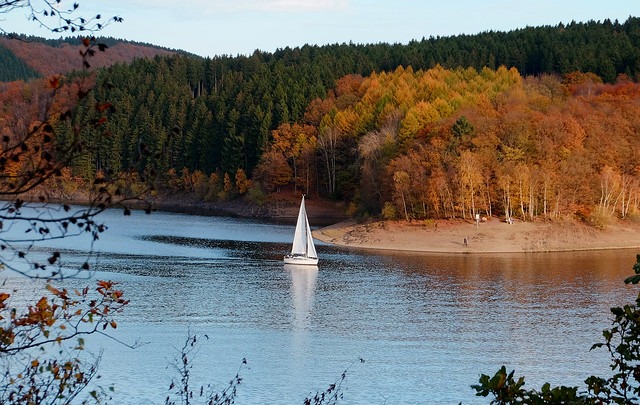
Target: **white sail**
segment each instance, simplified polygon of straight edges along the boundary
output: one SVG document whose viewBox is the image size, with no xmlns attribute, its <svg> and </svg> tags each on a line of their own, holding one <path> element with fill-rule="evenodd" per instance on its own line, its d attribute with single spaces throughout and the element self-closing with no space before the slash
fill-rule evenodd
<svg viewBox="0 0 640 405">
<path fill-rule="evenodd" d="M 306 212 L 304 200 L 304 196 L 303 195 L 300 207 L 296 225 L 291 253 L 284 258 L 285 263 L 296 264 L 317 264 L 318 260 Z"/>
<path fill-rule="evenodd" d="M 291 255 L 306 255 L 308 251 L 307 232 L 308 225 L 308 221 L 306 217 L 306 212 L 304 202 L 304 196 L 303 196 L 298 215 L 296 226 L 291 253 Z"/>
<path fill-rule="evenodd" d="M 305 223 L 306 225 L 305 230 L 306 228 L 306 256 L 309 257 L 316 258 L 317 256 L 313 240 L 311 229 L 308 222 L 308 218 L 306 214 L 306 208 L 305 210 L 303 206 L 303 210 L 305 211 L 304 216 Z M 303 203 L 304 201 L 304 196 L 303 198 Z"/>
</svg>

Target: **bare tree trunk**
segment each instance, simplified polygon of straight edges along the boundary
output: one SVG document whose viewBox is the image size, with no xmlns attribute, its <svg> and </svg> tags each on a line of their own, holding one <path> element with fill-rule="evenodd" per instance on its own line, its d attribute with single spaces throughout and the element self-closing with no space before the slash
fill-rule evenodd
<svg viewBox="0 0 640 405">
<path fill-rule="evenodd" d="M 548 183 L 546 177 L 544 181 L 543 192 L 543 214 L 546 220 L 548 214 L 547 211 L 547 201 Z"/>
<path fill-rule="evenodd" d="M 474 193 L 474 189 L 473 180 L 470 180 L 470 185 L 471 199 L 472 219 L 474 219 L 476 214 L 475 202 Z"/>
<path fill-rule="evenodd" d="M 519 193 L 520 207 L 523 221 L 527 220 L 526 219 L 526 215 L 524 205 L 523 183 L 520 179 L 518 186 L 519 184 L 518 191 Z"/>
<path fill-rule="evenodd" d="M 401 192 L 402 201 L 403 203 L 403 207 L 405 215 L 406 220 L 409 221 L 409 218 L 406 203 L 405 199 L 404 192 Z"/>
<path fill-rule="evenodd" d="M 328 128 L 319 135 L 318 142 L 323 152 L 326 166 L 327 166 L 328 188 L 329 193 L 334 193 L 336 190 L 336 158 L 337 150 L 338 130 L 334 128 Z"/>
<path fill-rule="evenodd" d="M 487 178 L 486 189 L 486 211 L 489 217 L 493 216 L 492 215 L 492 211 L 491 200 L 489 185 L 489 181 Z"/>
<path fill-rule="evenodd" d="M 293 176 L 294 184 L 294 191 L 297 195 L 298 183 L 298 178 L 296 161 L 295 157 L 292 157 L 293 163 L 293 172 L 294 172 Z"/>
<path fill-rule="evenodd" d="M 509 184 L 507 184 L 506 187 L 507 188 L 503 190 L 503 197 L 505 209 L 505 218 L 508 222 L 510 221 L 511 213 L 510 189 Z"/>
<path fill-rule="evenodd" d="M 531 221 L 533 221 L 536 214 L 535 209 L 536 203 L 535 205 L 534 199 L 535 201 L 534 194 L 534 187 L 530 184 L 529 191 L 529 217 Z"/>
</svg>

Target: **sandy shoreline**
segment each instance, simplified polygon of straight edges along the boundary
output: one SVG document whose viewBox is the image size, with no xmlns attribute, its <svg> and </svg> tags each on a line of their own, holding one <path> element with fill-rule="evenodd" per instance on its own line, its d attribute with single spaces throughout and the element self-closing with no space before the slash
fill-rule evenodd
<svg viewBox="0 0 640 405">
<path fill-rule="evenodd" d="M 418 221 L 411 222 L 383 221 L 360 224 L 350 221 L 343 222 L 313 231 L 314 237 L 326 243 L 358 248 L 396 250 L 441 253 L 502 253 L 568 251 L 614 249 L 640 249 L 640 224 L 620 221 L 602 230 L 575 222 L 537 223 L 516 221 L 512 225 L 494 218 L 477 226 L 474 222 L 458 220 Z M 465 237 L 469 243 L 464 245 Z"/>
</svg>

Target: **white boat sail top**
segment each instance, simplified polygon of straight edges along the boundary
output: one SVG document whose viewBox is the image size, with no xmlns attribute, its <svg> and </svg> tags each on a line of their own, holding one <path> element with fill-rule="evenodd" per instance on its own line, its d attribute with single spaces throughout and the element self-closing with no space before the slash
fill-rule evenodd
<svg viewBox="0 0 640 405">
<path fill-rule="evenodd" d="M 317 264 L 318 260 L 306 212 L 305 204 L 303 195 L 296 226 L 291 254 L 285 257 L 285 263 L 310 264 Z"/>
<path fill-rule="evenodd" d="M 301 255 L 314 258 L 318 256 L 317 255 L 311 234 L 311 229 L 309 225 L 303 195 L 295 231 L 291 255 Z"/>
</svg>

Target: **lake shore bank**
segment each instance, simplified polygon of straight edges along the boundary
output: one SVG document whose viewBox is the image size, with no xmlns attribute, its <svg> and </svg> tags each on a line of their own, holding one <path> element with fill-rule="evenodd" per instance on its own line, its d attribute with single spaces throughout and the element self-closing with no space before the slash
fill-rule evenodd
<svg viewBox="0 0 640 405">
<path fill-rule="evenodd" d="M 299 196 L 283 195 L 270 196 L 269 200 L 260 205 L 242 199 L 220 202 L 207 202 L 199 201 L 193 198 L 176 196 L 158 198 L 152 202 L 155 210 L 169 212 L 208 216 L 225 216 L 258 219 L 283 223 L 290 223 L 294 224 L 297 219 L 300 202 Z M 347 216 L 341 203 L 323 199 L 306 199 L 305 203 L 309 220 L 317 226 L 327 226 L 347 220 Z"/>
<path fill-rule="evenodd" d="M 239 198 L 227 201 L 204 201 L 189 194 L 162 194 L 147 198 L 133 199 L 120 203 L 113 203 L 112 208 L 118 209 L 124 207 L 135 210 L 146 210 L 206 216 L 220 216 L 257 219 L 282 223 L 295 223 L 300 205 L 300 196 L 288 193 L 284 193 L 269 196 L 262 204 L 250 202 L 243 198 Z M 348 218 L 342 203 L 320 198 L 306 199 L 307 215 L 316 226 L 326 226 L 338 223 Z M 46 199 L 46 203 L 76 205 L 81 206 L 96 205 L 92 197 L 85 193 L 78 192 L 71 196 L 62 196 L 52 193 Z M 26 195 L 25 201 L 40 204 L 44 203 L 38 198 L 38 194 L 34 193 L 33 195 Z"/>
<path fill-rule="evenodd" d="M 602 229 L 571 221 L 537 223 L 517 221 L 509 224 L 496 218 L 475 225 L 475 222 L 459 220 L 415 221 L 377 221 L 360 224 L 353 221 L 347 221 L 315 230 L 313 234 L 315 238 L 326 243 L 353 248 L 442 253 L 501 253 L 574 251 L 616 249 L 638 249 L 640 254 L 640 224 L 629 221 L 619 221 Z"/>
<path fill-rule="evenodd" d="M 573 251 L 619 249 L 640 249 L 640 222 L 628 220 L 614 222 L 602 230 L 577 221 L 527 222 L 516 220 L 512 225 L 493 217 L 476 225 L 475 222 L 462 220 L 396 221 L 370 221 L 363 224 L 348 220 L 340 203 L 322 199 L 306 199 L 308 217 L 313 226 L 325 226 L 312 232 L 315 238 L 329 244 L 355 248 L 438 253 L 501 253 Z M 208 216 L 225 216 L 260 219 L 283 223 L 296 223 L 300 197 L 284 194 L 270 197 L 264 204 L 258 205 L 239 199 L 223 202 L 202 202 L 190 196 L 171 195 L 153 198 L 149 201 L 153 210 Z M 76 204 L 85 204 L 89 199 L 77 197 L 72 199 L 52 199 L 48 202 Z M 129 208 L 144 208 L 144 204 L 130 203 Z"/>
</svg>

